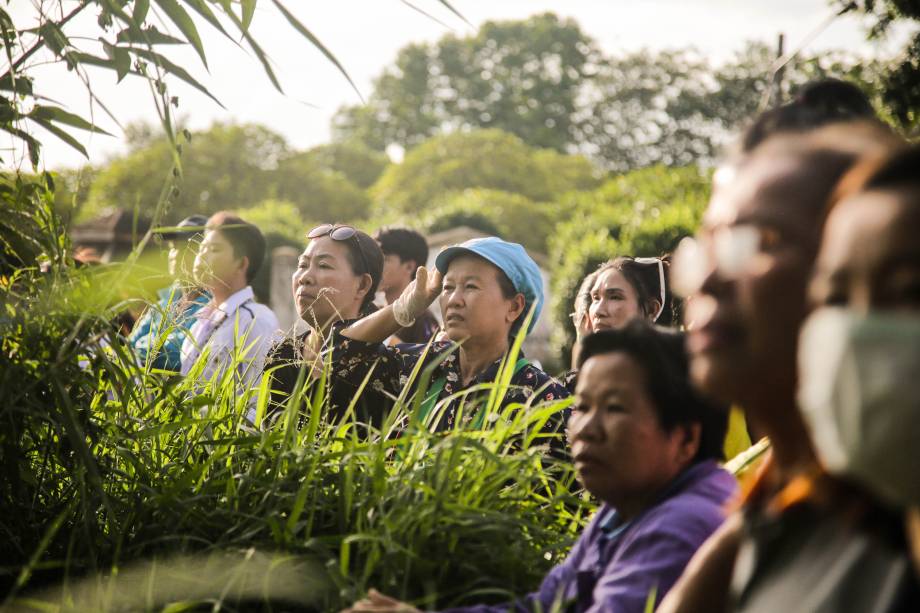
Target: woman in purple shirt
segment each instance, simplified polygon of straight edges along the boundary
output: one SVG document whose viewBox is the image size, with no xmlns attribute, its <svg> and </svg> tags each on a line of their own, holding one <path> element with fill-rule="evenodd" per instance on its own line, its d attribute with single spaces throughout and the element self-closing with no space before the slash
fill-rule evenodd
<svg viewBox="0 0 920 613">
<path fill-rule="evenodd" d="M 601 331 L 585 338 L 580 357 L 575 404 L 568 425 L 569 442 L 580 482 L 603 503 L 562 564 L 551 570 L 537 591 L 509 604 L 458 608 L 451 611 L 474 613 L 514 611 L 549 611 L 642 613 L 650 601 L 656 604 L 677 580 L 693 553 L 724 520 L 723 507 L 736 491 L 735 479 L 719 466 L 728 413 L 704 400 L 690 387 L 682 335 L 635 321 L 622 330 Z M 352 612 L 413 611 L 411 606 L 371 590 L 367 598 L 354 604 Z"/>
</svg>

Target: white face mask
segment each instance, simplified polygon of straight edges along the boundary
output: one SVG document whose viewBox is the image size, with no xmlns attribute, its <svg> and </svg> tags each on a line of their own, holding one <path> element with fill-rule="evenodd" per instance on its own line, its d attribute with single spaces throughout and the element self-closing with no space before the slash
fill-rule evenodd
<svg viewBox="0 0 920 613">
<path fill-rule="evenodd" d="M 888 503 L 900 506 L 920 503 L 920 316 L 878 312 L 863 316 L 843 308 L 820 308 L 812 314 L 803 327 L 799 341 L 799 403 L 820 459 L 831 474 L 849 477 L 860 483 Z"/>
</svg>

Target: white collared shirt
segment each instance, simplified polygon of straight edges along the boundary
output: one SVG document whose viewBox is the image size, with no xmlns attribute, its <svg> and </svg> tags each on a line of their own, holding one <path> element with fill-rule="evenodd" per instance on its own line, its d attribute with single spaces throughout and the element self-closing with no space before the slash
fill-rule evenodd
<svg viewBox="0 0 920 613">
<path fill-rule="evenodd" d="M 196 320 L 182 345 L 181 358 L 181 373 L 186 376 L 207 347 L 207 359 L 200 378 L 207 381 L 222 376 L 226 367 L 238 358 L 237 371 L 237 393 L 240 394 L 259 380 L 269 348 L 276 337 L 279 327 L 278 319 L 269 307 L 255 302 L 252 288 L 247 286 L 232 295 L 224 302 L 216 307 L 210 303 L 201 308 L 194 316 Z"/>
</svg>

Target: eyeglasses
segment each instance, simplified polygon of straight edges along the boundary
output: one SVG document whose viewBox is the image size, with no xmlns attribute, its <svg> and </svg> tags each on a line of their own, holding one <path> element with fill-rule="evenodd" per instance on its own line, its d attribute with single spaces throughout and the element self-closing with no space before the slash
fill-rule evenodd
<svg viewBox="0 0 920 613">
<path fill-rule="evenodd" d="M 693 295 L 701 289 L 709 270 L 713 269 L 718 276 L 726 280 L 735 280 L 750 266 L 751 262 L 758 254 L 778 248 L 784 241 L 782 234 L 775 228 L 750 224 L 742 224 L 735 226 L 726 226 L 718 228 L 704 236 L 683 239 L 675 250 L 671 272 L 672 288 L 676 294 L 686 297 Z"/>
<path fill-rule="evenodd" d="M 357 248 L 358 252 L 363 268 L 363 273 L 370 274 L 370 268 L 368 264 L 362 247 L 357 235 L 358 231 L 353 227 L 348 225 L 328 224 L 323 224 L 314 228 L 307 234 L 307 238 L 313 240 L 324 236 L 328 236 L 335 241 L 342 241 L 353 240 Z"/>
</svg>

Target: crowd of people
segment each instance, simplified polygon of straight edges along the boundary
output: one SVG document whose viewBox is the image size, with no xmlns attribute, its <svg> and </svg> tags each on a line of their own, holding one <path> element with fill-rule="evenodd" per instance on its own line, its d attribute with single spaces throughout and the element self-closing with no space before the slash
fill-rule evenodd
<svg viewBox="0 0 920 613">
<path fill-rule="evenodd" d="M 488 406 L 559 406 L 545 429 L 551 452 L 561 452 L 563 430 L 579 481 L 601 504 L 566 558 L 533 592 L 507 604 L 465 607 L 463 611 L 550 610 L 632 612 L 770 611 L 855 612 L 920 611 L 920 476 L 911 457 L 920 439 L 920 188 L 920 146 L 907 143 L 876 118 L 862 93 L 847 83 L 830 80 L 806 86 L 794 101 L 758 116 L 714 174 L 712 196 L 697 237 L 683 240 L 673 256 L 647 257 L 618 253 L 582 281 L 572 315 L 577 336 L 569 372 L 553 377 L 515 348 L 545 307 L 541 271 L 522 246 L 494 237 L 475 239 L 442 250 L 429 270 L 425 237 L 409 228 L 386 228 L 372 236 L 350 225 L 324 224 L 311 230 L 292 279 L 292 299 L 306 331 L 282 333 L 271 310 L 255 301 L 249 284 L 264 259 L 265 243 L 258 228 L 233 215 L 191 216 L 166 233 L 175 282 L 139 321 L 130 339 L 142 364 L 204 380 L 229 381 L 250 398 L 267 377 L 270 408 L 257 424 L 254 399 L 246 416 L 253 427 L 269 427 L 280 415 L 301 414 L 315 380 L 328 376 L 324 419 L 355 421 L 366 435 L 383 423 L 397 399 L 419 394 L 417 419 L 432 431 L 488 427 Z M 770 448 L 757 470 L 739 483 L 723 466 L 731 410 L 744 412 L 743 435 L 767 440 Z M 412 611 L 414 607 L 372 590 L 351 611 Z M 511 379 L 503 398 L 495 399 L 491 384 L 502 374 Z M 438 301 L 440 318 L 429 309 Z"/>
</svg>

